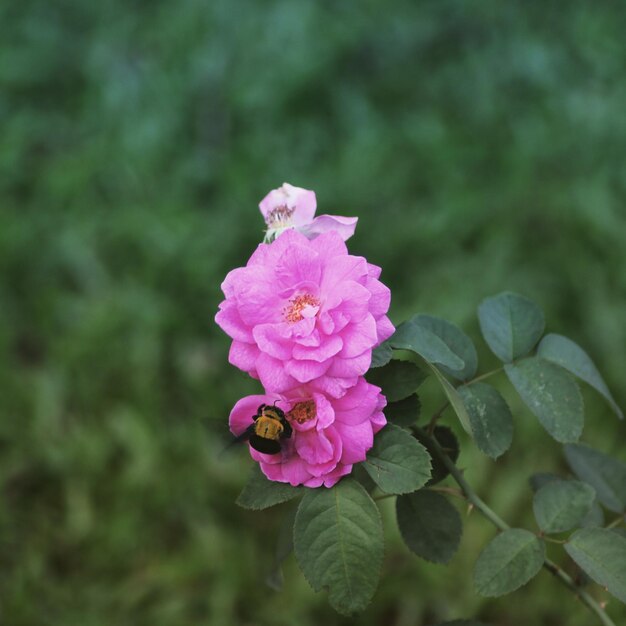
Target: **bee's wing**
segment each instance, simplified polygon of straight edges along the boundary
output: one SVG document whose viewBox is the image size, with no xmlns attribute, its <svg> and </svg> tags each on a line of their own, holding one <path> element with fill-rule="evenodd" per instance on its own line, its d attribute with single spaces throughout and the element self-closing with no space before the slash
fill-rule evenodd
<svg viewBox="0 0 626 626">
<path fill-rule="evenodd" d="M 277 440 L 261 437 L 255 434 L 253 434 L 250 439 L 250 445 L 256 450 L 264 454 L 278 454 L 281 450 L 281 443 Z"/>
<path fill-rule="evenodd" d="M 244 441 L 248 440 L 251 435 L 254 434 L 255 430 L 255 424 L 253 423 L 241 434 L 234 439 L 231 443 L 230 445 L 231 445 Z"/>
<path fill-rule="evenodd" d="M 224 454 L 228 450 L 237 444 L 243 441 L 246 441 L 254 434 L 255 424 L 251 424 L 244 432 L 237 436 L 226 445 L 220 454 Z"/>
</svg>

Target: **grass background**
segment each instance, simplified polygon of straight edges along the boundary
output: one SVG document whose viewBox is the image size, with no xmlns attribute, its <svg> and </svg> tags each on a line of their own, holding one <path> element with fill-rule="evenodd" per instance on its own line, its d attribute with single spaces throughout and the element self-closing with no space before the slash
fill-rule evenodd
<svg viewBox="0 0 626 626">
<path fill-rule="evenodd" d="M 285 589 L 277 594 L 263 585 L 284 510 L 250 514 L 233 505 L 251 464 L 244 450 L 222 457 L 228 411 L 237 398 L 257 390 L 258 385 L 227 364 L 228 341 L 213 322 L 224 274 L 245 261 L 261 236 L 262 222 L 255 206 L 267 191 L 285 181 L 316 190 L 320 212 L 359 216 L 361 222 L 349 248 L 383 267 L 383 278 L 393 291 L 392 318 L 396 323 L 420 310 L 461 324 L 478 342 L 482 372 L 496 364 L 480 339 L 474 310 L 482 298 L 504 289 L 518 290 L 543 305 L 549 329 L 571 336 L 592 354 L 621 405 L 625 407 L 626 289 L 626 83 L 624 79 L 626 10 L 620 2 L 345 0 L 300 1 L 204 0 L 106 2 L 26 0 L 0 6 L 0 346 L 4 357 L 0 364 L 0 621 L 9 626 L 122 626 L 382 624 L 416 626 L 472 615 L 497 626 L 591 624 L 593 618 L 546 573 L 504 600 L 483 600 L 472 591 L 471 569 L 478 552 L 495 531 L 474 513 L 468 517 L 460 552 L 448 568 L 421 563 L 400 546 L 391 503 L 383 507 L 388 542 L 381 585 L 368 612 L 352 620 L 335 615 L 288 560 Z M 496 464 L 466 445 L 460 461 L 481 494 L 510 524 L 531 524 L 529 474 L 563 467 L 561 452 L 503 384 L 517 417 L 513 449 Z M 624 459 L 624 430 L 600 398 L 585 390 L 588 417 L 584 440 Z M 625 608 L 612 598 L 608 608 L 617 623 L 626 618 Z M 440 402 L 435 383 L 425 384 L 425 404 Z"/>
</svg>

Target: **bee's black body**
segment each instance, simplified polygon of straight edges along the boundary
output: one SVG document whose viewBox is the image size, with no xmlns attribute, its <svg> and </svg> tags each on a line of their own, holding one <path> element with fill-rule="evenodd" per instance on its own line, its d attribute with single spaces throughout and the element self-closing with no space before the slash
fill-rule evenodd
<svg viewBox="0 0 626 626">
<path fill-rule="evenodd" d="M 286 438 L 290 438 L 292 434 L 292 428 L 281 409 L 275 406 L 261 404 L 258 408 L 257 412 L 253 417 L 254 423 L 249 426 L 236 440 L 248 440 L 251 446 L 259 452 L 266 454 L 275 454 L 281 451 L 281 439 Z"/>
</svg>

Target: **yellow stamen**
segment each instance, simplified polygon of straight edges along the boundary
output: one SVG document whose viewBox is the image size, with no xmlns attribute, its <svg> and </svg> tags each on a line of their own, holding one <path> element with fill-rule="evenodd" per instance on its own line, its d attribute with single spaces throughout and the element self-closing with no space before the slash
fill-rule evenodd
<svg viewBox="0 0 626 626">
<path fill-rule="evenodd" d="M 289 420 L 297 422 L 298 424 L 302 424 L 316 417 L 316 406 L 314 401 L 308 400 L 296 404 L 286 415 Z"/>
<path fill-rule="evenodd" d="M 303 319 L 302 310 L 308 306 L 319 306 L 319 300 L 310 294 L 305 294 L 297 296 L 289 301 L 291 305 L 284 309 L 284 316 L 286 321 L 295 323 Z"/>
</svg>

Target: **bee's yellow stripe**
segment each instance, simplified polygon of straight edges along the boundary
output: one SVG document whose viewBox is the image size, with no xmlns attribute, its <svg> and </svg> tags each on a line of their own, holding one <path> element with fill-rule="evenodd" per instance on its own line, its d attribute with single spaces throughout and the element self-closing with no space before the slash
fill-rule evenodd
<svg viewBox="0 0 626 626">
<path fill-rule="evenodd" d="M 278 440 L 284 428 L 279 419 L 263 415 L 256 420 L 255 425 L 255 433 L 256 435 L 267 439 Z"/>
</svg>

